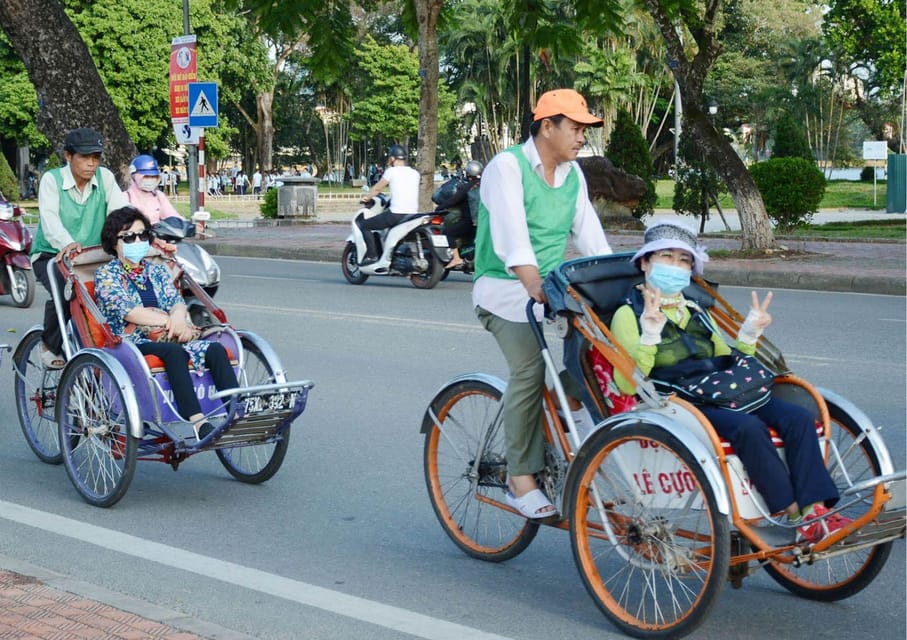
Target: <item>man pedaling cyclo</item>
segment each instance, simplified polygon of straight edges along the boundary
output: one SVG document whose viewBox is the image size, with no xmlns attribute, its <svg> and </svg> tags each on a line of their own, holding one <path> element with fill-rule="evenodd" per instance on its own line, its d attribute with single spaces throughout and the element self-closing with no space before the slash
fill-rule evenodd
<svg viewBox="0 0 907 640">
<path fill-rule="evenodd" d="M 367 266 L 379 261 L 379 256 L 372 231 L 393 227 L 402 221 L 405 216 L 419 212 L 419 187 L 420 177 L 418 172 L 407 164 L 406 150 L 402 145 L 394 144 L 388 149 L 387 168 L 382 177 L 359 202 L 366 204 L 387 187 L 390 192 L 390 209 L 368 219 L 361 216 L 357 217 L 356 222 L 362 233 L 366 246 L 366 254 L 360 259 L 360 266 Z"/>
</svg>

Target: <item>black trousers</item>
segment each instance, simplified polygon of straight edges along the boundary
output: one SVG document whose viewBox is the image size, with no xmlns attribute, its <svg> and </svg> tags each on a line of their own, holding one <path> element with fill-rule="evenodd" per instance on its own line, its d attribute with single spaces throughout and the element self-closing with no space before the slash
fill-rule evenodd
<svg viewBox="0 0 907 640">
<path fill-rule="evenodd" d="M 356 222 L 362 233 L 367 249 L 366 256 L 360 257 L 360 261 L 364 258 L 373 258 L 377 259 L 379 257 L 374 236 L 372 232 L 378 230 L 395 226 L 401 220 L 405 217 L 405 214 L 396 214 L 389 210 L 367 219 L 358 216 Z"/>
<path fill-rule="evenodd" d="M 54 354 L 62 355 L 62 329 L 58 322 L 54 304 L 52 298 L 45 302 L 45 308 L 43 324 L 42 340 L 46 347 Z M 54 259 L 56 254 L 48 253 L 41 253 L 33 263 L 33 269 L 37 278 L 49 293 L 51 292 L 48 268 L 50 261 Z M 62 293 L 64 285 L 64 281 L 59 269 L 53 268 L 53 274 L 58 290 Z M 69 303 L 64 303 L 63 308 L 64 323 L 71 318 Z"/>
<path fill-rule="evenodd" d="M 471 219 L 468 214 L 460 216 L 457 220 L 446 226 L 444 230 L 448 240 L 448 245 L 452 249 L 458 246 L 457 240 L 463 246 L 473 243 L 476 235 L 476 226 L 474 226 Z"/>
<path fill-rule="evenodd" d="M 164 363 L 165 368 L 179 413 L 186 419 L 202 411 L 189 371 L 189 354 L 179 343 L 165 342 L 148 342 L 136 345 L 143 355 L 153 355 L 159 357 Z M 205 354 L 205 366 L 211 373 L 217 389 L 222 390 L 239 387 L 238 383 L 225 348 L 220 343 L 210 342 Z"/>
</svg>

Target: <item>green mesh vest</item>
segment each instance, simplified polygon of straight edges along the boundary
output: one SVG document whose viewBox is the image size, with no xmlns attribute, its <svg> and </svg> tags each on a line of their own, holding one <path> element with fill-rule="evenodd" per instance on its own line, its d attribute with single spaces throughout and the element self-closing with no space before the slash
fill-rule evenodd
<svg viewBox="0 0 907 640">
<path fill-rule="evenodd" d="M 104 187 L 100 169 L 96 171 L 95 176 L 98 186 L 94 188 L 88 186 L 92 191 L 85 203 L 81 204 L 74 201 L 68 192 L 64 191 L 61 168 L 50 170 L 56 181 L 59 195 L 59 215 L 62 223 L 73 239 L 84 247 L 99 244 L 101 237 L 101 232 L 107 213 L 106 191 Z M 52 247 L 45 238 L 42 226 L 39 224 L 36 232 L 31 254 L 44 253 L 57 253 L 60 248 Z"/>
<path fill-rule="evenodd" d="M 517 158 L 521 171 L 525 213 L 531 245 L 535 254 L 541 276 L 544 277 L 563 260 L 569 235 L 575 215 L 577 197 L 580 183 L 576 170 L 572 166 L 563 184 L 556 188 L 550 186 L 534 172 L 521 148 L 519 144 L 506 150 Z M 475 280 L 483 275 L 504 279 L 516 279 L 515 275 L 508 273 L 503 262 L 494 251 L 490 231 L 489 212 L 482 202 L 479 208 L 476 242 Z"/>
<path fill-rule="evenodd" d="M 715 357 L 712 337 L 715 332 L 711 327 L 705 313 L 691 310 L 691 316 L 685 329 L 683 330 L 669 320 L 665 325 L 661 334 L 661 341 L 658 345 L 653 369 L 649 376 L 656 378 L 658 369 L 675 365 L 680 362 L 689 358 L 703 359 Z M 634 287 L 629 294 L 627 301 L 633 309 L 638 320 L 644 309 L 644 302 L 641 291 Z"/>
</svg>

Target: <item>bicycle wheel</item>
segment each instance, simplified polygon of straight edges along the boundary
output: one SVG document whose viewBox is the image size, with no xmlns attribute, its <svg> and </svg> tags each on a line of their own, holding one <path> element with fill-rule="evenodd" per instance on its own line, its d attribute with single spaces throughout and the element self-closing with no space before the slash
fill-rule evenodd
<svg viewBox="0 0 907 640">
<path fill-rule="evenodd" d="M 13 359 L 15 369 L 14 384 L 17 411 L 21 429 L 29 446 L 38 458 L 47 464 L 60 464 L 63 459 L 60 449 L 58 429 L 55 419 L 55 410 L 58 385 L 61 369 L 46 369 L 41 361 L 41 329 L 35 329 L 28 332 L 18 344 Z"/>
<path fill-rule="evenodd" d="M 527 548 L 537 534 L 539 524 L 501 508 L 494 503 L 502 503 L 507 486 L 503 425 L 500 413 L 501 391 L 489 384 L 476 380 L 467 380 L 447 388 L 431 401 L 430 409 L 437 418 L 437 424 L 427 415 L 422 429 L 426 434 L 424 450 L 424 473 L 431 503 L 443 529 L 458 547 L 473 558 L 497 562 L 513 558 Z"/>
<path fill-rule="evenodd" d="M 636 424 L 610 431 L 598 431 L 573 463 L 572 480 L 566 495 L 573 554 L 585 586 L 597 605 L 616 626 L 629 635 L 642 638 L 681 637 L 698 627 L 717 601 L 728 575 L 730 549 L 728 518 L 718 511 L 716 499 L 706 476 L 693 455 L 678 439 L 656 426 Z"/>
<path fill-rule="evenodd" d="M 125 393 L 131 393 L 131 381 L 119 380 L 104 360 L 94 354 L 82 353 L 75 356 L 61 378 L 58 411 L 61 449 L 65 468 L 75 488 L 86 501 L 95 506 L 108 507 L 119 501 L 127 490 L 134 474 L 136 462 L 137 440 L 131 435 L 130 422 L 126 408 L 128 399 Z"/>
<path fill-rule="evenodd" d="M 892 545 L 891 541 L 874 546 L 862 548 L 803 564 L 799 567 L 779 562 L 765 563 L 766 570 L 773 579 L 792 593 L 808 599 L 830 602 L 846 598 L 856 594 L 870 584 L 882 568 L 890 555 Z M 839 458 L 832 453 L 829 457 L 829 471 L 838 489 L 842 491 L 857 483 L 880 475 L 881 471 L 877 457 L 867 440 L 858 437 L 862 433 L 859 427 L 843 409 L 829 402 L 828 406 L 832 422 L 831 439 L 839 454 Z M 865 499 L 842 511 L 843 515 L 852 518 L 863 515 L 872 503 L 872 490 L 865 492 Z"/>
<path fill-rule="evenodd" d="M 221 463 L 233 477 L 244 483 L 257 484 L 267 481 L 278 471 L 283 462 L 289 445 L 290 429 L 286 427 L 275 442 L 235 447 L 218 448 L 216 453 Z M 250 341 L 243 337 L 242 344 L 245 354 L 245 366 L 239 381 L 242 386 L 253 386 L 275 382 L 274 368 L 263 353 Z"/>
</svg>

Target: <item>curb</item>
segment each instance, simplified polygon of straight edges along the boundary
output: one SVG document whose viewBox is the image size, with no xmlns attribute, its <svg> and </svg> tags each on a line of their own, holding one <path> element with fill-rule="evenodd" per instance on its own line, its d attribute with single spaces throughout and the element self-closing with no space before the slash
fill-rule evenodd
<svg viewBox="0 0 907 640">
<path fill-rule="evenodd" d="M 763 271 L 750 270 L 731 264 L 723 264 L 719 259 L 709 263 L 709 277 L 726 286 L 734 286 L 863 293 L 902 296 L 907 296 L 907 278 L 894 276 L 878 275 L 826 273 L 808 273 L 781 270 Z M 342 245 L 336 247 L 283 247 L 248 245 L 208 240 L 201 243 L 210 254 L 222 256 L 334 262 L 339 265 L 342 254 Z"/>
</svg>

